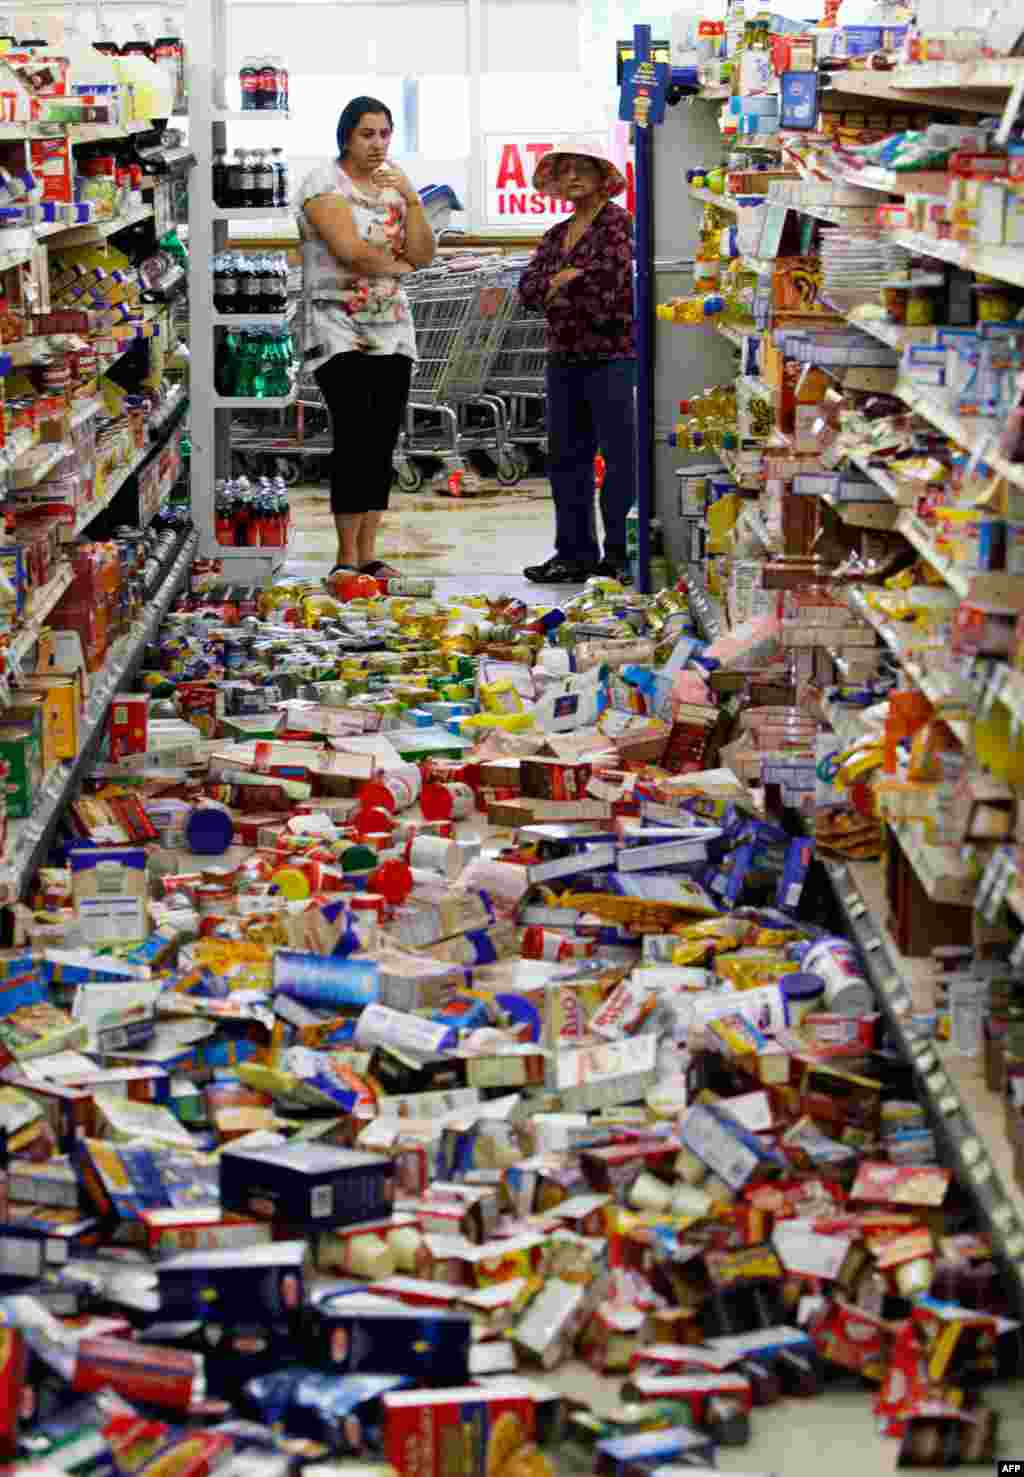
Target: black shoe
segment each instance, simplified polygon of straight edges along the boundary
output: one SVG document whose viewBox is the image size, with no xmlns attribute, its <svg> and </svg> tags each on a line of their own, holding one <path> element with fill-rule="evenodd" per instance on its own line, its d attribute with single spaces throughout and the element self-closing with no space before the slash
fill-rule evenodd
<svg viewBox="0 0 1024 1477">
<path fill-rule="evenodd" d="M 592 569 L 582 564 L 566 560 L 556 555 L 541 565 L 528 567 L 523 570 L 524 577 L 529 581 L 540 584 L 583 584 L 591 576 Z"/>
<path fill-rule="evenodd" d="M 602 577 L 615 579 L 624 585 L 631 585 L 633 581 L 631 569 L 626 561 L 606 556 L 596 567 L 595 574 Z"/>
</svg>

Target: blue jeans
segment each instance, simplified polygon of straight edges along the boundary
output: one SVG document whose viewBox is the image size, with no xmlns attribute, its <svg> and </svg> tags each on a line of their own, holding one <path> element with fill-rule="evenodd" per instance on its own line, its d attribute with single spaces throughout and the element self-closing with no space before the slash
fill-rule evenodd
<svg viewBox="0 0 1024 1477">
<path fill-rule="evenodd" d="M 594 505 L 594 458 L 600 448 L 607 466 L 600 498 L 606 557 L 625 563 L 627 514 L 635 499 L 636 361 L 621 359 L 572 365 L 549 363 L 547 370 L 547 403 L 550 477 L 555 507 L 557 554 L 566 561 L 592 566 L 600 560 Z"/>
</svg>

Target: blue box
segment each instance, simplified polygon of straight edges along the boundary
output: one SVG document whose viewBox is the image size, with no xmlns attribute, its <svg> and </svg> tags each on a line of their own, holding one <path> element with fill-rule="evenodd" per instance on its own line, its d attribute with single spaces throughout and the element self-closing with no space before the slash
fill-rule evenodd
<svg viewBox="0 0 1024 1477">
<path fill-rule="evenodd" d="M 394 1162 L 371 1154 L 308 1142 L 248 1149 L 226 1148 L 220 1158 L 220 1196 L 222 1209 L 321 1229 L 358 1224 L 391 1216 L 394 1196 Z"/>
</svg>

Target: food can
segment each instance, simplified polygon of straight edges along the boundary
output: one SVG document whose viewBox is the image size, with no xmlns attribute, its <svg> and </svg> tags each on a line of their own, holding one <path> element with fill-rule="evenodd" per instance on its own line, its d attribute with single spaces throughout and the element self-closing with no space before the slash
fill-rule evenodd
<svg viewBox="0 0 1024 1477">
<path fill-rule="evenodd" d="M 420 800 L 422 812 L 426 819 L 463 820 L 472 813 L 475 807 L 475 795 L 470 786 L 460 781 L 427 784 L 423 788 Z"/>
<path fill-rule="evenodd" d="M 845 939 L 835 936 L 828 936 L 813 944 L 800 961 L 800 973 L 817 975 L 825 984 L 824 1008 L 833 1013 L 854 1016 L 868 1015 L 874 1008 L 873 993 L 854 946 Z"/>
<path fill-rule="evenodd" d="M 572 938 L 538 925 L 529 925 L 524 929 L 520 946 L 521 957 L 525 959 L 552 961 L 556 962 L 593 956 L 595 946 L 593 940 Z"/>
<path fill-rule="evenodd" d="M 379 807 L 393 814 L 411 807 L 419 798 L 421 787 L 421 778 L 419 770 L 415 764 L 402 764 L 384 770 L 363 785 L 359 797 L 363 808 Z"/>
<path fill-rule="evenodd" d="M 435 872 L 452 881 L 462 868 L 462 851 L 454 840 L 432 835 L 421 834 L 410 837 L 406 849 L 406 860 L 410 867 Z"/>
</svg>

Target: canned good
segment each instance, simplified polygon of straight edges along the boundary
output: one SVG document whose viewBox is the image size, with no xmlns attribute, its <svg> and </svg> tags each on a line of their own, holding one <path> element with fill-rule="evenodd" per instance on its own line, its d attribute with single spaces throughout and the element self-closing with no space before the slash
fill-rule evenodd
<svg viewBox="0 0 1024 1477">
<path fill-rule="evenodd" d="M 420 799 L 423 816 L 429 820 L 440 819 L 463 820 L 473 812 L 475 805 L 475 794 L 469 785 L 459 781 L 430 783 L 423 787 Z"/>
<path fill-rule="evenodd" d="M 380 808 L 392 814 L 407 809 L 417 802 L 421 789 L 421 777 L 418 768 L 410 763 L 382 770 L 374 779 L 365 782 L 360 792 L 360 802 L 364 808 Z"/>
<path fill-rule="evenodd" d="M 552 961 L 556 962 L 592 956 L 594 950 L 594 941 L 589 939 L 576 939 L 538 925 L 530 925 L 524 929 L 520 946 L 521 957 L 525 959 Z"/>
</svg>

